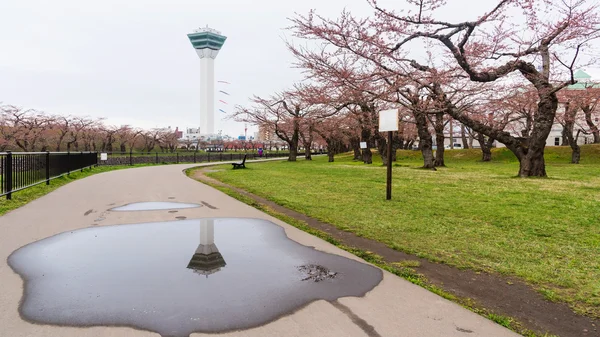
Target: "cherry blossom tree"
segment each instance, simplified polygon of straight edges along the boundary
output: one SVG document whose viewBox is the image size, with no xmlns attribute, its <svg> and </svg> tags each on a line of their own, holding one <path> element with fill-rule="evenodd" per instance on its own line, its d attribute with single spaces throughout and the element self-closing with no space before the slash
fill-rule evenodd
<svg viewBox="0 0 600 337">
<path fill-rule="evenodd" d="M 505 131 L 499 131 L 478 121 L 459 109 L 449 100 L 445 99 L 444 86 L 428 87 L 444 103 L 446 112 L 469 128 L 504 143 L 516 156 L 520 162 L 519 177 L 546 176 L 544 157 L 545 143 L 553 124 L 558 106 L 557 92 L 574 82 L 573 69 L 580 66 L 579 54 L 600 34 L 598 3 L 580 0 L 570 2 L 543 0 L 500 0 L 487 12 L 472 20 L 452 22 L 435 19 L 447 7 L 447 2 L 442 0 L 406 0 L 402 12 L 381 7 L 376 0 L 368 0 L 376 13 L 369 19 L 358 19 L 345 10 L 338 19 L 332 20 L 319 16 L 313 10 L 306 16 L 299 15 L 292 19 L 295 36 L 317 39 L 346 50 L 371 61 L 380 68 L 400 75 L 404 73 L 407 64 L 420 71 L 437 72 L 454 67 L 460 68 L 463 76 L 474 82 L 483 83 L 500 82 L 516 73 L 519 80 L 530 83 L 535 89 L 538 99 L 536 115 L 529 137 L 516 137 Z M 432 60 L 426 59 L 420 61 L 413 48 L 418 41 L 432 45 L 435 49 Z"/>
</svg>

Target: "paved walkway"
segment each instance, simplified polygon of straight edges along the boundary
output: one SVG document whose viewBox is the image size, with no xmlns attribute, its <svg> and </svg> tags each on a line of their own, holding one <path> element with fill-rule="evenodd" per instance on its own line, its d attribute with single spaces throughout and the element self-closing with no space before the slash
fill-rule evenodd
<svg viewBox="0 0 600 337">
<path fill-rule="evenodd" d="M 286 224 L 236 200 L 212 188 L 192 180 L 181 173 L 184 169 L 198 165 L 171 165 L 164 166 L 135 168 L 104 173 L 73 182 L 0 218 L 0 337 L 36 336 L 53 337 L 87 336 L 91 337 L 118 336 L 159 336 L 153 333 L 128 328 L 106 327 L 81 328 L 31 324 L 19 318 L 18 307 L 22 292 L 23 281 L 6 263 L 7 257 L 15 250 L 27 244 L 66 231 L 95 226 L 174 220 L 175 216 L 184 216 L 188 218 L 211 217 L 243 217 L 267 219 L 283 227 L 290 238 L 300 243 L 323 251 L 357 259 L 351 254 Z M 383 281 L 363 298 L 343 298 L 338 301 L 342 306 L 324 301 L 317 301 L 294 313 L 257 328 L 224 334 L 223 336 L 396 336 L 416 337 L 519 336 L 514 333 L 457 305 L 385 271 Z M 135 212 L 107 212 L 112 207 L 140 201 L 171 201 L 197 203 L 204 201 L 219 209 L 204 207 L 180 210 L 174 214 L 163 211 Z"/>
</svg>

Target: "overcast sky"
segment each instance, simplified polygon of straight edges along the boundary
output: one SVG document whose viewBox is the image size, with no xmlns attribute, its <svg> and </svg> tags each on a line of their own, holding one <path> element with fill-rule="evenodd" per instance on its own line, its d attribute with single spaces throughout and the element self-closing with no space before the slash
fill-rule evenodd
<svg viewBox="0 0 600 337">
<path fill-rule="evenodd" d="M 231 112 L 236 104 L 245 104 L 252 94 L 265 95 L 287 88 L 301 77 L 299 70 L 291 68 L 292 57 L 282 41 L 291 34 L 284 30 L 294 12 L 306 13 L 312 8 L 329 17 L 337 16 L 344 7 L 355 13 L 372 13 L 365 0 L 305 0 L 299 1 L 249 0 L 112 0 L 92 1 L 70 0 L 2 0 L 0 4 L 0 102 L 41 110 L 51 113 L 105 117 L 108 124 L 118 125 L 125 124 L 146 128 L 171 126 L 196 127 L 199 123 L 199 60 L 186 35 L 194 29 L 208 25 L 228 37 L 215 63 L 215 80 L 228 81 L 231 85 L 217 84 L 216 108 Z M 243 134 L 244 124 L 217 119 L 216 129 L 233 136 Z M 464 14 L 485 2 L 488 6 L 495 1 L 465 1 L 459 13 Z M 217 93 L 220 89 L 229 92 L 230 96 Z M 385 0 L 395 5 L 398 1 Z M 471 14 L 481 14 L 480 9 Z M 225 99 L 227 105 L 218 102 Z"/>
</svg>

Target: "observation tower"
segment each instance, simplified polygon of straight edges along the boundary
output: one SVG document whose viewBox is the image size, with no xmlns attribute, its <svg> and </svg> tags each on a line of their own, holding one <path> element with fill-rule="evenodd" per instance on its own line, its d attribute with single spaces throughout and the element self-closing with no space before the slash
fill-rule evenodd
<svg viewBox="0 0 600 337">
<path fill-rule="evenodd" d="M 187 35 L 191 43 L 200 59 L 200 128 L 200 133 L 206 135 L 213 135 L 215 130 L 214 94 L 215 89 L 214 68 L 214 62 L 226 39 L 220 32 L 207 27 L 198 29 Z"/>
</svg>

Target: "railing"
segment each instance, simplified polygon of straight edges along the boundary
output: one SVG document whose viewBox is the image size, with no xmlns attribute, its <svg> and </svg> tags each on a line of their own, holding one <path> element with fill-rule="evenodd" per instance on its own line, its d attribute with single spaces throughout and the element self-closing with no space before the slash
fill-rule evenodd
<svg viewBox="0 0 600 337">
<path fill-rule="evenodd" d="M 270 153 L 264 152 L 261 157 L 256 153 L 249 152 L 249 153 L 240 152 L 236 153 L 212 152 L 188 152 L 162 153 L 158 152 L 154 153 L 116 152 L 107 152 L 106 160 L 102 160 L 100 152 L 99 155 L 98 165 L 124 165 L 147 164 L 180 163 L 197 163 L 208 162 L 231 161 L 236 160 L 241 161 L 246 154 L 248 160 L 276 158 L 288 157 L 290 153 Z M 299 153 L 299 157 L 304 155 L 304 153 Z M 319 154 L 316 151 L 312 154 Z"/>
<path fill-rule="evenodd" d="M 5 196 L 9 201 L 12 197 L 12 193 L 43 183 L 49 185 L 51 180 L 62 176 L 76 170 L 83 170 L 83 168 L 97 165 L 97 152 L 0 152 L 0 196 Z"/>
</svg>

